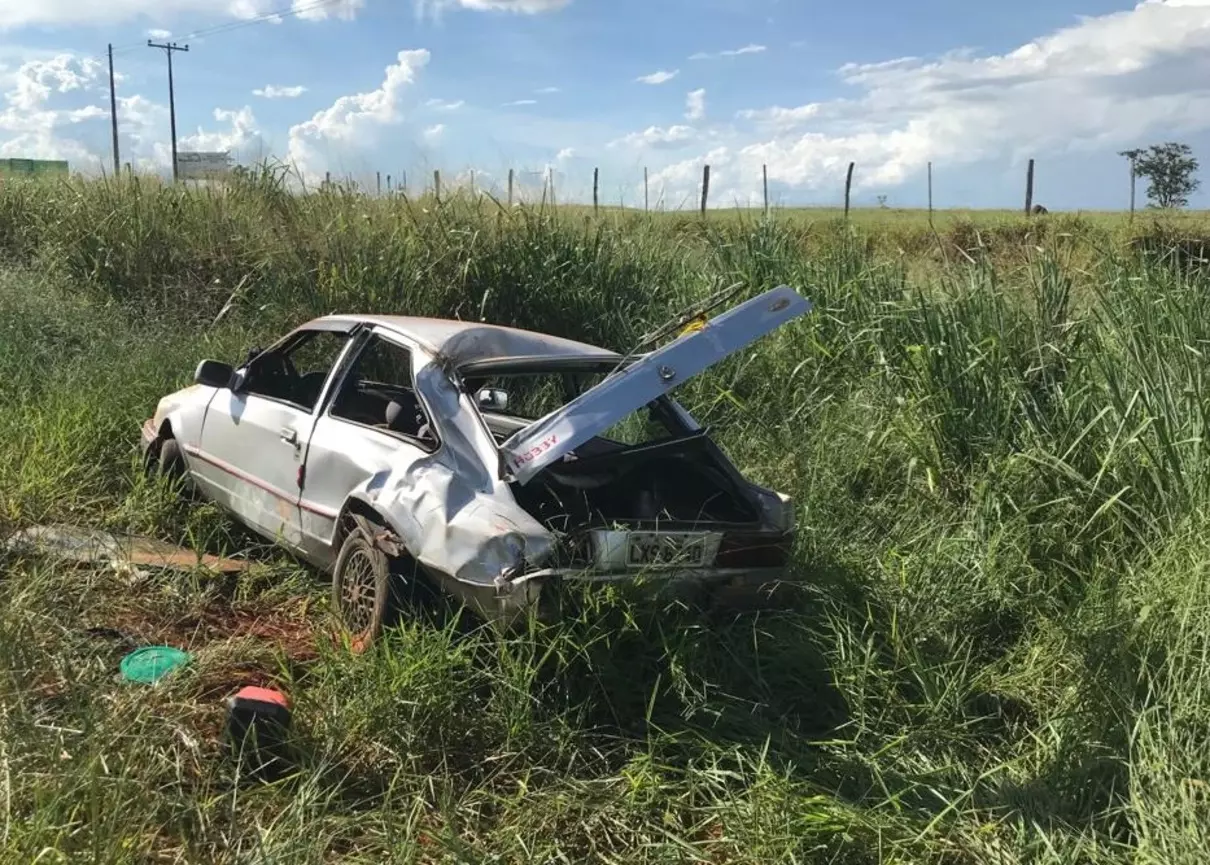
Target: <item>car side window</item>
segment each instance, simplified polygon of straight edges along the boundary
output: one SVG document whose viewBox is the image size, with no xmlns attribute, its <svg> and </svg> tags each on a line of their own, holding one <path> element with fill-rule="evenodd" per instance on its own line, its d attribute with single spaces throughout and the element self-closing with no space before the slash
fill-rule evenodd
<svg viewBox="0 0 1210 865">
<path fill-rule="evenodd" d="M 333 403 L 330 414 L 334 417 L 413 438 L 430 448 L 437 444 L 436 429 L 415 390 L 412 369 L 412 354 L 407 348 L 372 334 L 367 344 L 354 362 Z"/>
<path fill-rule="evenodd" d="M 282 348 L 261 356 L 250 365 L 246 388 L 248 393 L 289 402 L 309 411 L 314 409 L 326 381 L 349 339 L 347 334 L 329 331 L 309 331 Z"/>
</svg>

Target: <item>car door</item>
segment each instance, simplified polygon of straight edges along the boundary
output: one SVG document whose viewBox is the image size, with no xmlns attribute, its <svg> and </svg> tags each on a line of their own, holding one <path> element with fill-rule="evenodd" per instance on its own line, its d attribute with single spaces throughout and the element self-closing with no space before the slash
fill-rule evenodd
<svg viewBox="0 0 1210 865">
<path fill-rule="evenodd" d="M 188 451 L 194 465 L 194 474 L 218 503 L 230 509 L 237 517 L 264 536 L 301 549 L 301 527 L 299 504 L 303 449 L 332 374 L 351 343 L 351 326 L 342 323 L 312 326 L 296 331 L 243 369 L 244 383 L 234 390 L 219 390 L 207 410 L 198 446 Z"/>
<path fill-rule="evenodd" d="M 375 476 L 384 477 L 390 469 L 429 457 L 438 448 L 439 438 L 429 410 L 414 387 L 415 357 L 411 348 L 391 332 L 377 329 L 359 341 L 341 376 L 316 419 L 306 447 L 304 482 L 300 502 L 302 545 L 309 560 L 327 562 L 337 554 L 331 547 L 338 516 L 351 492 Z"/>
</svg>

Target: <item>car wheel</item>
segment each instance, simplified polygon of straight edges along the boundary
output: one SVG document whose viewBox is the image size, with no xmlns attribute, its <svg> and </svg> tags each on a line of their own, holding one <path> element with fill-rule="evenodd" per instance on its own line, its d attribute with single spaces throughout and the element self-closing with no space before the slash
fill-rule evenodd
<svg viewBox="0 0 1210 865">
<path fill-rule="evenodd" d="M 352 651 L 362 654 L 380 636 L 387 618 L 393 607 L 390 561 L 385 553 L 376 546 L 365 528 L 358 526 L 352 530 L 343 542 L 333 569 L 331 601 L 342 629 L 350 635 Z"/>
<path fill-rule="evenodd" d="M 160 445 L 158 456 L 155 462 L 155 474 L 175 480 L 179 479 L 185 475 L 185 466 L 179 443 L 173 438 L 165 438 Z"/>
</svg>

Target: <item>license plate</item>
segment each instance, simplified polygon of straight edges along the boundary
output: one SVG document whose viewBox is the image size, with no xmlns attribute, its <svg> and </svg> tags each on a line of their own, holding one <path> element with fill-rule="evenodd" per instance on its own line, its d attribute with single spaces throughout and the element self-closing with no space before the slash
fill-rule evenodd
<svg viewBox="0 0 1210 865">
<path fill-rule="evenodd" d="M 634 533 L 629 536 L 627 544 L 627 561 L 631 567 L 699 567 L 705 564 L 708 537 L 697 535 L 675 535 L 656 533 Z"/>
</svg>

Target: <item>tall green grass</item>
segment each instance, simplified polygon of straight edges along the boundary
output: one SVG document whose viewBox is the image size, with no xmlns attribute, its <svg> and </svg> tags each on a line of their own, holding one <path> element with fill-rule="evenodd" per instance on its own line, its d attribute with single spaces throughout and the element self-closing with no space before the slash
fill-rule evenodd
<svg viewBox="0 0 1210 865">
<path fill-rule="evenodd" d="M 534 327 L 623 349 L 679 306 L 737 281 L 750 293 L 788 282 L 816 301 L 816 311 L 685 386 L 680 396 L 749 476 L 795 496 L 799 525 L 792 610 L 754 615 L 700 614 L 623 592 L 589 596 L 572 619 L 507 640 L 459 621 L 414 615 L 368 656 L 352 657 L 322 639 L 323 590 L 312 573 L 263 545 L 239 580 L 81 569 L 9 554 L 0 559 L 0 859 L 16 861 L 787 862 L 1201 862 L 1207 842 L 1207 519 L 1207 275 L 1194 254 L 1197 226 L 1062 219 L 951 225 L 932 231 L 748 216 L 706 220 L 499 207 L 487 201 L 371 200 L 340 192 L 293 198 L 269 174 L 222 194 L 180 191 L 142 182 L 0 189 L 0 249 L 11 264 L 0 279 L 0 530 L 57 520 L 148 532 L 222 553 L 257 544 L 208 506 L 187 506 L 138 474 L 132 452 L 142 418 L 206 356 L 229 358 L 316 313 L 350 310 L 455 316 Z M 221 699 L 249 679 L 279 681 L 296 698 L 298 773 L 270 788 L 243 782 L 220 751 Z M 179 679 L 151 692 L 114 681 L 121 646 L 89 627 L 192 646 L 197 664 Z"/>
</svg>

